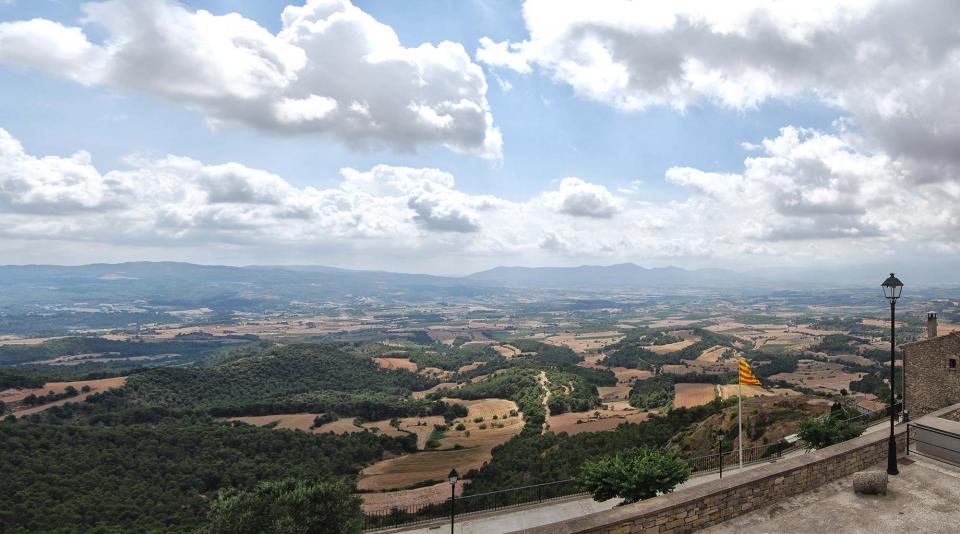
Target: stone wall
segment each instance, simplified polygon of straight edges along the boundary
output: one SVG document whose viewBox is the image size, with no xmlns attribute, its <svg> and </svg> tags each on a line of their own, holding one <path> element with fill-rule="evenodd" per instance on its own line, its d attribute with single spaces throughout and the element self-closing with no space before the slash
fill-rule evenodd
<svg viewBox="0 0 960 534">
<path fill-rule="evenodd" d="M 620 534 L 649 533 L 676 534 L 689 532 L 725 521 L 755 509 L 810 490 L 836 479 L 886 462 L 889 433 L 874 432 L 852 440 L 810 453 L 776 462 L 652 499 L 571 520 L 520 531 L 527 534 L 570 534 L 575 533 Z M 897 427 L 896 436 L 899 455 L 905 454 L 906 432 L 905 427 Z"/>
<path fill-rule="evenodd" d="M 929 413 L 953 404 L 960 403 L 960 369 L 948 367 L 951 358 L 960 360 L 960 332 L 907 344 L 901 346 L 904 356 L 904 370 L 906 390 L 906 408 L 912 420 Z"/>
</svg>

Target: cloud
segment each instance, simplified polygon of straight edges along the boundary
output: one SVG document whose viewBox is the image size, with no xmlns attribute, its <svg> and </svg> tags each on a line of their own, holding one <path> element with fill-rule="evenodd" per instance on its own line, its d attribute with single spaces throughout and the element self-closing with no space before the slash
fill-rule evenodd
<svg viewBox="0 0 960 534">
<path fill-rule="evenodd" d="M 458 152 L 497 160 L 502 155 L 502 138 L 494 123 L 486 97 L 487 83 L 481 67 L 472 61 L 461 44 L 447 41 L 404 48 L 395 32 L 346 0 L 310 0 L 302 6 L 287 6 L 282 13 L 282 29 L 277 35 L 236 13 L 218 16 L 203 10 L 193 11 L 171 0 L 111 0 L 84 4 L 84 27 L 101 29 L 107 35 L 102 45 L 91 41 L 84 29 L 42 19 L 0 23 L 0 62 L 49 71 L 88 85 L 103 85 L 147 93 L 199 109 L 214 123 L 236 123 L 285 134 L 329 134 L 356 149 L 389 148 L 409 152 L 428 145 L 442 145 Z"/>
<path fill-rule="evenodd" d="M 813 261 L 844 262 L 904 249 L 915 255 L 955 251 L 960 232 L 960 179 L 917 183 L 899 158 L 859 150 L 857 137 L 786 126 L 776 137 L 762 140 L 738 173 L 717 173 L 689 167 L 670 168 L 665 179 L 688 192 L 684 199 L 652 203 L 640 190 L 628 199 L 615 197 L 604 186 L 575 178 L 563 178 L 556 188 L 517 201 L 459 190 L 454 176 L 440 169 L 377 165 L 367 170 L 341 169 L 339 182 L 330 187 L 296 186 L 275 174 L 234 162 L 212 164 L 179 156 L 127 157 L 123 168 L 100 172 L 89 154 L 33 156 L 7 131 L 0 129 L 0 250 L 14 243 L 33 243 L 33 261 L 63 261 L 39 251 L 61 249 L 38 244 L 57 240 L 69 249 L 86 242 L 90 251 L 112 246 L 133 258 L 146 247 L 162 247 L 178 259 L 210 258 L 211 250 L 245 263 L 261 263 L 264 257 L 296 257 L 295 261 L 344 264 L 362 258 L 381 267 L 435 272 L 484 267 L 497 263 L 551 264 L 560 261 L 611 263 L 623 261 L 705 263 L 743 268 L 746 257 L 752 266 Z M 436 258 L 443 258 L 450 266 L 437 267 Z"/>
<path fill-rule="evenodd" d="M 772 242 L 842 240 L 861 245 L 872 242 L 893 243 L 908 240 L 933 243 L 952 242 L 957 236 L 958 227 L 954 206 L 959 199 L 960 181 L 956 178 L 935 183 L 919 184 L 910 178 L 910 172 L 899 160 L 882 153 L 865 153 L 856 149 L 856 138 L 785 126 L 776 138 L 762 140 L 763 155 L 747 158 L 743 173 L 713 173 L 685 167 L 670 168 L 666 175 L 668 181 L 688 189 L 692 194 L 688 204 L 697 206 L 697 211 L 717 214 L 714 229 L 729 232 L 734 241 L 744 243 L 760 241 Z"/>
<path fill-rule="evenodd" d="M 611 218 L 622 209 L 622 202 L 611 194 L 604 186 L 587 182 L 575 177 L 568 177 L 561 181 L 558 191 L 546 193 L 544 197 L 545 202 L 558 212 L 579 217 L 606 218 Z"/>
<path fill-rule="evenodd" d="M 952 2 L 861 0 L 853 2 L 825 2 L 748 0 L 731 4 L 696 0 L 654 3 L 620 0 L 598 3 L 557 0 L 526 0 L 523 12 L 530 38 L 520 42 L 497 42 L 482 38 L 476 58 L 487 65 L 524 73 L 536 68 L 560 83 L 569 84 L 579 96 L 629 111 L 664 105 L 682 110 L 701 101 L 736 109 L 749 109 L 771 99 L 813 98 L 845 111 L 862 127 L 865 136 L 892 157 L 907 157 L 904 163 L 914 167 L 917 179 L 937 180 L 956 173 L 960 162 L 960 104 L 953 96 L 960 91 L 960 4 Z"/>
</svg>

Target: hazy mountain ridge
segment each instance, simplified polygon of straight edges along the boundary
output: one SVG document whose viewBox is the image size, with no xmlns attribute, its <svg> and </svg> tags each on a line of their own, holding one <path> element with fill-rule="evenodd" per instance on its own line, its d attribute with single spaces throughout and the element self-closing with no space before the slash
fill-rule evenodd
<svg viewBox="0 0 960 534">
<path fill-rule="evenodd" d="M 645 268 L 632 263 L 623 263 L 607 266 L 586 265 L 577 267 L 499 267 L 466 276 L 471 280 L 493 282 L 510 287 L 564 287 L 572 289 L 610 289 L 618 287 L 633 288 L 723 287 L 730 287 L 749 282 L 762 283 L 762 279 L 733 271 L 721 269 L 688 270 L 673 266 L 654 268 Z"/>
</svg>

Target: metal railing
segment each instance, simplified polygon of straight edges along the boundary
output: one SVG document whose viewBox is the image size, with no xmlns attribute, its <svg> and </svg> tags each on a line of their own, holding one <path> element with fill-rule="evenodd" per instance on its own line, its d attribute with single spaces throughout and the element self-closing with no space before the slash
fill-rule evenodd
<svg viewBox="0 0 960 534">
<path fill-rule="evenodd" d="M 849 418 L 844 421 L 849 424 L 863 424 L 865 425 L 884 418 L 889 417 L 892 408 L 898 415 L 901 411 L 903 405 L 902 401 L 893 405 L 893 407 L 888 406 L 881 410 L 864 412 L 864 413 Z"/>
<path fill-rule="evenodd" d="M 739 449 L 734 448 L 730 450 L 724 450 L 722 455 L 719 453 L 682 459 L 691 467 L 691 475 L 709 474 L 713 472 L 719 472 L 722 464 L 723 470 L 739 468 Z M 781 440 L 774 443 L 760 446 L 743 448 L 743 466 L 764 462 L 774 461 L 785 455 L 801 449 L 803 445 L 798 441 L 791 444 Z"/>
<path fill-rule="evenodd" d="M 466 514 L 503 509 L 528 504 L 545 502 L 565 497 L 588 494 L 572 479 L 564 480 L 497 491 L 456 497 L 452 506 L 450 497 L 443 502 L 430 502 L 388 507 L 366 512 L 364 530 L 376 530 L 416 524 L 453 516 L 458 517 Z"/>
</svg>

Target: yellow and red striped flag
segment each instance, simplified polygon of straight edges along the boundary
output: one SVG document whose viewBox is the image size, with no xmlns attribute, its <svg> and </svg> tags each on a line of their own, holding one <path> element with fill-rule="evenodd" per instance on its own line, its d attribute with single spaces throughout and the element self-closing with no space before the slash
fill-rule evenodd
<svg viewBox="0 0 960 534">
<path fill-rule="evenodd" d="M 756 377 L 747 361 L 744 359 L 739 359 L 739 384 L 744 385 L 761 385 L 760 381 Z"/>
</svg>

